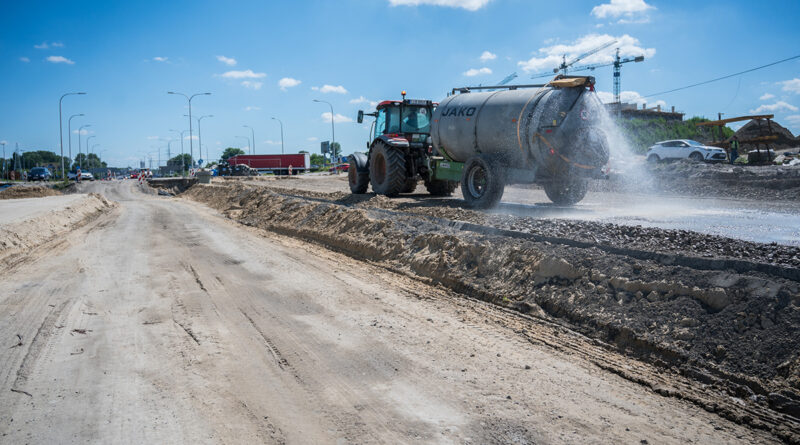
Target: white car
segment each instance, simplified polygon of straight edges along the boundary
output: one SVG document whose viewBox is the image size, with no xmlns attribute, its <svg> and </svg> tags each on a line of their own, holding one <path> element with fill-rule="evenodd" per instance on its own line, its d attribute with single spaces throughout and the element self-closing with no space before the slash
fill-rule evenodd
<svg viewBox="0 0 800 445">
<path fill-rule="evenodd" d="M 717 147 L 706 146 L 699 142 L 691 140 L 684 139 L 680 140 L 672 140 L 659 142 L 649 148 L 646 157 L 648 162 L 658 162 L 664 160 L 691 159 L 700 162 L 725 162 L 727 159 L 727 154 L 725 150 Z"/>
<path fill-rule="evenodd" d="M 85 180 L 94 181 L 95 179 L 91 172 L 81 172 L 81 180 Z M 75 172 L 68 172 L 67 176 L 69 180 L 75 180 L 77 175 Z"/>
</svg>

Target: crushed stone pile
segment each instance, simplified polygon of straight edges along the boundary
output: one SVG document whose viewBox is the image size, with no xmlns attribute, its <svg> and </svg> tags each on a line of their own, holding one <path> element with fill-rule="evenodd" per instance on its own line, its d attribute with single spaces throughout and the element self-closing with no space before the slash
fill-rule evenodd
<svg viewBox="0 0 800 445">
<path fill-rule="evenodd" d="M 13 186 L 0 190 L 0 199 L 16 199 L 54 196 L 61 195 L 61 192 L 52 188 L 43 186 Z"/>
<path fill-rule="evenodd" d="M 568 326 L 636 358 L 725 390 L 743 403 L 772 410 L 800 419 L 800 281 L 756 271 L 742 273 L 693 267 L 691 263 L 670 263 L 608 250 L 592 244 L 573 244 L 494 229 L 488 226 L 435 218 L 390 208 L 377 196 L 366 200 L 337 193 L 325 200 L 262 187 L 228 183 L 223 185 L 195 185 L 182 195 L 215 208 L 241 223 L 308 240 L 467 295 Z M 761 421 L 719 406 L 703 406 L 735 420 L 756 424 Z M 329 201 L 339 195 L 341 202 Z"/>
</svg>

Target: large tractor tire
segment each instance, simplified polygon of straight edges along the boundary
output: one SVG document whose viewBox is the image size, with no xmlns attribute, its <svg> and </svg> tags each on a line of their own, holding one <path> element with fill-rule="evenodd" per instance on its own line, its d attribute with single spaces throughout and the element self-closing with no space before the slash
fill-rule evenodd
<svg viewBox="0 0 800 445">
<path fill-rule="evenodd" d="M 404 155 L 402 151 L 379 141 L 372 148 L 370 158 L 370 180 L 372 188 L 375 193 L 387 196 L 395 196 L 404 191 L 407 187 L 406 181 L 407 179 Z"/>
<path fill-rule="evenodd" d="M 425 186 L 427 190 L 431 195 L 436 196 L 451 196 L 458 185 L 458 183 L 453 181 L 439 180 L 432 180 L 430 181 L 425 181 Z"/>
<path fill-rule="evenodd" d="M 407 179 L 405 184 L 405 188 L 403 189 L 402 193 L 412 193 L 416 190 L 417 184 L 417 180 L 415 179 Z"/>
<path fill-rule="evenodd" d="M 571 180 L 554 181 L 548 182 L 543 184 L 544 190 L 548 198 L 555 204 L 565 206 L 573 205 L 581 201 L 586 195 L 588 188 L 588 181 L 584 179 L 569 179 Z"/>
<path fill-rule="evenodd" d="M 369 185 L 369 172 L 366 166 L 367 160 L 366 156 L 360 153 L 355 153 L 349 157 L 348 178 L 351 193 L 356 194 L 365 194 Z"/>
<path fill-rule="evenodd" d="M 497 205 L 501 199 L 504 191 L 505 181 L 504 173 L 500 165 L 483 155 L 470 158 L 465 164 L 462 175 L 461 186 L 462 193 L 467 206 L 472 208 L 485 209 L 493 207 Z"/>
</svg>

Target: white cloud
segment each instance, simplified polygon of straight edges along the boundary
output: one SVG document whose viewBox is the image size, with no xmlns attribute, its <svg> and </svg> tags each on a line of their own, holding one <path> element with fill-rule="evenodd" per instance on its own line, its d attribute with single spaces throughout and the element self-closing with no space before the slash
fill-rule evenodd
<svg viewBox="0 0 800 445">
<path fill-rule="evenodd" d="M 315 86 L 310 89 L 323 93 L 329 93 L 346 94 L 349 92 L 341 85 L 337 86 L 327 85 L 320 87 Z"/>
<path fill-rule="evenodd" d="M 30 59 L 27 57 L 20 57 L 19 60 L 26 63 L 30 62 Z"/>
<path fill-rule="evenodd" d="M 41 44 L 35 45 L 34 46 L 35 49 L 48 49 L 49 47 L 48 43 L 46 42 L 42 42 Z"/>
<path fill-rule="evenodd" d="M 243 109 L 246 111 L 254 111 L 261 110 L 261 108 L 257 106 L 247 106 Z"/>
<path fill-rule="evenodd" d="M 653 48 L 644 48 L 640 46 L 639 40 L 626 34 L 616 37 L 606 34 L 588 34 L 569 44 L 556 44 L 540 48 L 536 56 L 526 61 L 521 61 L 517 64 L 526 72 L 546 70 L 558 67 L 562 61 L 562 56 L 566 55 L 568 61 L 599 46 L 612 40 L 616 40 L 615 44 L 583 59 L 576 65 L 603 63 L 609 63 L 613 61 L 616 48 L 620 48 L 620 56 L 624 57 L 631 56 L 644 56 L 651 59 L 657 51 Z"/>
<path fill-rule="evenodd" d="M 333 119 L 335 123 L 342 123 L 353 122 L 353 119 L 350 118 L 341 114 L 336 113 L 338 114 L 335 114 L 334 119 Z M 330 123 L 331 119 L 331 113 L 329 112 L 324 112 L 321 116 L 323 121 L 327 123 Z"/>
<path fill-rule="evenodd" d="M 86 135 L 90 133 L 89 130 L 83 129 L 79 130 L 73 130 L 72 134 L 73 133 L 74 134 Z"/>
<path fill-rule="evenodd" d="M 790 80 L 779 82 L 778 83 L 782 85 L 782 90 L 785 91 L 800 94 L 800 78 L 795 78 Z"/>
<path fill-rule="evenodd" d="M 787 121 L 795 128 L 796 128 L 800 127 L 800 115 L 790 115 L 786 117 L 786 121 Z"/>
<path fill-rule="evenodd" d="M 485 75 L 492 74 L 492 70 L 491 69 L 486 67 L 483 67 L 479 69 L 472 68 L 474 69 L 470 69 L 463 73 L 464 76 L 472 77 L 480 75 Z"/>
<path fill-rule="evenodd" d="M 72 65 L 76 62 L 62 56 L 50 56 L 46 58 L 47 61 L 53 63 L 64 63 Z"/>
<path fill-rule="evenodd" d="M 359 104 L 366 103 L 371 104 L 369 105 L 373 107 L 377 106 L 378 102 L 377 101 L 373 101 L 368 99 L 363 96 L 361 96 L 358 98 L 352 99 L 348 102 L 351 104 Z"/>
<path fill-rule="evenodd" d="M 759 100 L 763 101 L 771 99 L 775 97 L 774 95 L 769 93 L 766 93 L 760 97 L 759 96 Z"/>
<path fill-rule="evenodd" d="M 281 145 L 281 141 L 265 140 L 261 142 L 268 145 Z"/>
<path fill-rule="evenodd" d="M 664 110 L 667 105 L 665 101 L 661 100 L 655 100 L 643 98 L 638 92 L 632 91 L 621 91 L 620 96 L 620 101 L 623 103 L 634 103 L 639 106 L 646 104 L 648 108 L 656 107 L 660 105 Z M 614 97 L 611 92 L 597 91 L 597 94 L 602 103 L 614 103 Z"/>
<path fill-rule="evenodd" d="M 790 111 L 794 112 L 798 111 L 798 107 L 795 106 L 783 101 L 779 101 L 773 104 L 768 104 L 762 105 L 755 109 L 750 110 L 751 113 L 775 112 L 786 111 Z"/>
<path fill-rule="evenodd" d="M 590 13 L 599 19 L 611 18 L 616 19 L 620 18 L 619 23 L 645 23 L 650 20 L 646 13 L 650 10 L 655 9 L 655 7 L 646 3 L 644 0 L 609 0 L 611 2 L 595 6 Z"/>
<path fill-rule="evenodd" d="M 229 58 L 222 55 L 218 55 L 217 57 L 216 55 L 217 60 L 229 66 L 235 66 L 237 63 L 236 59 L 232 58 Z"/>
<path fill-rule="evenodd" d="M 390 6 L 408 6 L 429 5 L 449 7 L 458 8 L 462 8 L 471 11 L 475 11 L 487 5 L 492 0 L 389 0 Z"/>
<path fill-rule="evenodd" d="M 281 90 L 285 91 L 289 88 L 297 86 L 302 83 L 301 82 L 301 81 L 293 78 L 285 77 L 279 80 L 278 84 L 281 89 Z"/>
<path fill-rule="evenodd" d="M 247 88 L 250 88 L 256 90 L 260 90 L 263 85 L 263 82 L 246 80 L 241 82 L 241 85 Z"/>
<path fill-rule="evenodd" d="M 163 57 L 157 56 L 158 57 L 153 57 L 153 60 L 159 62 L 167 62 L 168 60 L 168 58 L 167 57 Z"/>
<path fill-rule="evenodd" d="M 55 42 L 51 43 L 51 46 L 54 47 L 60 48 L 64 46 L 64 44 L 60 42 Z"/>
<path fill-rule="evenodd" d="M 494 54 L 488 51 L 485 51 L 481 54 L 480 59 L 482 62 L 486 62 L 490 60 L 493 60 L 497 58 L 496 54 Z"/>
<path fill-rule="evenodd" d="M 318 141 L 318 138 L 316 137 L 310 137 L 306 139 L 309 141 L 312 142 Z"/>
<path fill-rule="evenodd" d="M 182 139 L 186 140 L 190 140 L 190 139 L 194 141 L 194 140 L 198 140 L 198 136 L 196 135 L 192 135 L 191 137 L 187 135 Z"/>
<path fill-rule="evenodd" d="M 234 71 L 228 71 L 218 76 L 225 78 L 232 79 L 254 79 L 263 78 L 267 75 L 264 73 L 256 73 L 249 69 L 241 71 L 232 70 Z"/>
<path fill-rule="evenodd" d="M 147 136 L 147 140 L 158 140 L 161 138 L 158 136 Z"/>
</svg>

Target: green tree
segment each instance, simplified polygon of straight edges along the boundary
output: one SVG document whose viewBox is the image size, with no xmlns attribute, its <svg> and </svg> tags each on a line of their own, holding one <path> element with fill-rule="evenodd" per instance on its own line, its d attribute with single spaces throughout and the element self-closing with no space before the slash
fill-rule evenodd
<svg viewBox="0 0 800 445">
<path fill-rule="evenodd" d="M 87 154 L 83 153 L 79 153 L 75 158 L 75 162 L 72 167 L 73 171 L 80 167 L 85 170 L 96 168 L 106 168 L 107 164 L 104 162 L 94 153 Z"/>
<path fill-rule="evenodd" d="M 172 158 L 167 161 L 167 165 L 181 166 L 182 164 L 186 168 L 192 165 L 192 158 L 190 154 L 185 153 L 176 156 Z"/>
<path fill-rule="evenodd" d="M 221 158 L 222 162 L 233 156 L 240 155 L 246 154 L 245 153 L 242 149 L 233 147 L 227 147 L 223 152 Z"/>
<path fill-rule="evenodd" d="M 314 153 L 313 153 L 311 154 L 310 155 L 310 163 L 312 164 L 319 165 L 323 165 L 325 161 L 322 155 Z"/>
<path fill-rule="evenodd" d="M 332 145 L 332 149 L 334 157 L 338 157 L 341 156 L 341 146 L 339 142 L 334 142 Z"/>
</svg>

